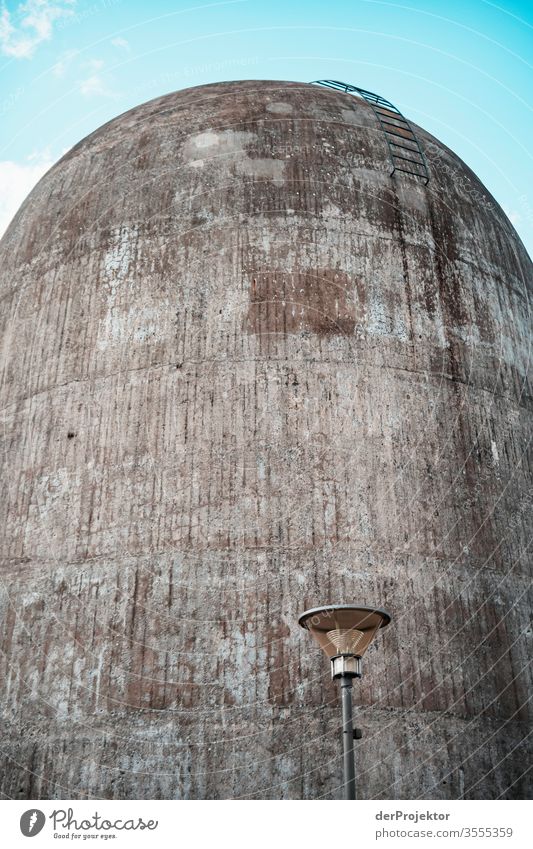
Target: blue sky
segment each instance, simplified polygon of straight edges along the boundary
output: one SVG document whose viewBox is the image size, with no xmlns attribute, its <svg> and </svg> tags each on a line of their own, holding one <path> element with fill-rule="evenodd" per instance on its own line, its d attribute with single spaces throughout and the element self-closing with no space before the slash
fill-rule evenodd
<svg viewBox="0 0 533 849">
<path fill-rule="evenodd" d="M 409 117 L 443 140 L 474 170 L 508 213 L 529 251 L 533 255 L 533 156 L 531 142 L 533 135 L 533 4 L 524 2 L 407 0 L 403 3 L 368 0 L 345 2 L 233 0 L 215 3 L 124 0 L 29 0 L 0 4 L 0 231 L 4 228 L 34 183 L 63 152 L 104 122 L 135 105 L 167 92 L 218 80 L 259 78 L 308 81 L 320 78 L 340 79 L 376 91 L 392 101 Z"/>
</svg>

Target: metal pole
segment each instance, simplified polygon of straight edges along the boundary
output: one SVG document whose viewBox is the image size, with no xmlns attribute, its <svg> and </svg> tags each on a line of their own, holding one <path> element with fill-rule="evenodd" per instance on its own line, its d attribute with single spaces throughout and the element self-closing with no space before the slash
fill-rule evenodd
<svg viewBox="0 0 533 849">
<path fill-rule="evenodd" d="M 344 799 L 349 800 L 356 800 L 355 785 L 354 737 L 352 713 L 352 676 L 342 675 L 340 679 L 342 698 L 343 732 L 343 747 Z"/>
</svg>

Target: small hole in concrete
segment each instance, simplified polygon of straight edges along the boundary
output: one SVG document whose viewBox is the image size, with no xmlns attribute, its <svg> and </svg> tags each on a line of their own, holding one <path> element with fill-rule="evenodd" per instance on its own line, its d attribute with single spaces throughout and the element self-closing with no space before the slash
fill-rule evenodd
<svg viewBox="0 0 533 849">
<path fill-rule="evenodd" d="M 69 431 L 67 434 L 67 438 L 70 439 L 74 438 L 76 434 L 74 433 L 76 432 Z"/>
</svg>

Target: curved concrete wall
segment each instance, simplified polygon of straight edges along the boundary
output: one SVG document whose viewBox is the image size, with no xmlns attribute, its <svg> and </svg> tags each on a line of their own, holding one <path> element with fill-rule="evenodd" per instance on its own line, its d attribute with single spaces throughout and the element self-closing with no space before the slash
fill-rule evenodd
<svg viewBox="0 0 533 849">
<path fill-rule="evenodd" d="M 366 735 L 357 745 L 358 794 L 366 798 L 486 798 L 526 796 L 528 666 L 532 642 L 527 554 L 531 497 L 529 362 L 531 263 L 505 215 L 473 174 L 446 146 L 417 129 L 432 175 L 428 186 L 390 172 L 387 145 L 369 104 L 353 96 L 303 84 L 247 81 L 186 90 L 149 102 L 117 118 L 81 142 L 44 177 L 18 213 L 1 244 L 3 501 L 1 706 L 5 714 L 1 792 L 9 797 L 228 798 L 331 798 L 341 795 L 339 705 L 326 660 L 297 625 L 298 612 L 323 603 L 357 601 L 389 608 L 394 621 L 367 653 L 362 681 L 355 687 L 357 723 Z"/>
</svg>

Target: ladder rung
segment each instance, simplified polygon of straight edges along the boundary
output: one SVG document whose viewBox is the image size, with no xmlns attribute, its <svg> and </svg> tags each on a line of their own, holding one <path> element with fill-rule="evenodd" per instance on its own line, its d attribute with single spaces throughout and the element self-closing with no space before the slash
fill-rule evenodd
<svg viewBox="0 0 533 849">
<path fill-rule="evenodd" d="M 385 99 L 381 99 L 376 103 L 376 107 L 385 110 L 391 110 L 389 111 L 399 112 L 399 111 L 396 106 L 388 101 L 384 100 Z"/>
<path fill-rule="evenodd" d="M 394 158 L 396 159 L 400 159 L 404 161 L 410 162 L 417 165 L 418 166 L 426 168 L 425 167 L 425 163 L 422 161 L 420 162 L 397 154 L 393 154 Z"/>
<path fill-rule="evenodd" d="M 391 115 L 393 116 L 397 115 L 401 116 L 401 114 L 398 110 L 386 107 L 384 107 L 377 105 L 375 108 L 376 113 L 379 109 L 386 114 Z"/>
<path fill-rule="evenodd" d="M 399 171 L 403 173 L 411 174 L 411 175 L 419 177 L 426 180 L 427 181 L 429 181 L 429 177 L 427 175 L 416 172 L 410 171 L 410 170 L 399 167 L 395 167 L 394 171 Z"/>
<path fill-rule="evenodd" d="M 416 153 L 421 153 L 420 149 L 417 147 L 415 148 L 411 148 L 404 145 L 402 145 L 393 141 L 389 141 L 389 144 L 399 148 L 403 150 L 405 150 Z M 412 143 L 415 143 L 414 139 Z"/>
<path fill-rule="evenodd" d="M 389 132 L 394 133 L 394 131 L 399 131 L 398 134 L 404 137 L 404 133 L 408 133 L 414 137 L 414 134 L 408 124 L 404 126 L 393 124 L 390 122 L 386 122 L 380 119 L 380 123 L 382 128 L 385 132 Z"/>
<path fill-rule="evenodd" d="M 365 97 L 364 99 L 373 107 L 376 112 L 379 110 L 387 114 L 396 115 L 396 114 L 400 115 L 402 114 L 391 105 L 390 107 L 372 99 Z"/>
<path fill-rule="evenodd" d="M 422 174 L 421 175 L 419 171 L 413 171 L 412 172 L 410 168 L 403 168 L 399 167 L 395 169 L 397 170 L 395 171 L 401 171 L 405 173 L 406 174 L 414 174 L 415 177 L 422 177 L 423 180 L 429 180 L 429 178 L 428 174 Z"/>
<path fill-rule="evenodd" d="M 405 119 L 398 117 L 398 118 L 393 120 L 395 120 L 404 123 L 409 130 L 411 129 L 409 124 Z M 391 122 L 393 121 L 389 121 L 385 119 L 380 118 L 381 122 L 381 123 L 390 125 L 391 126 L 396 126 L 398 125 Z M 401 126 L 400 129 L 404 129 Z"/>
<path fill-rule="evenodd" d="M 421 174 L 420 171 L 413 171 L 412 172 L 410 168 L 404 168 L 400 165 L 396 166 L 394 167 L 396 167 L 396 171 L 402 171 L 406 173 L 404 174 L 414 174 L 416 178 L 417 177 L 421 177 L 425 180 L 429 179 L 427 174 Z"/>
<path fill-rule="evenodd" d="M 399 133 L 396 133 L 392 131 L 385 128 L 384 127 L 384 132 L 388 134 L 389 135 L 391 135 L 402 138 L 404 140 L 414 141 L 416 138 L 415 136 L 415 139 L 411 139 L 408 137 Z"/>
</svg>

